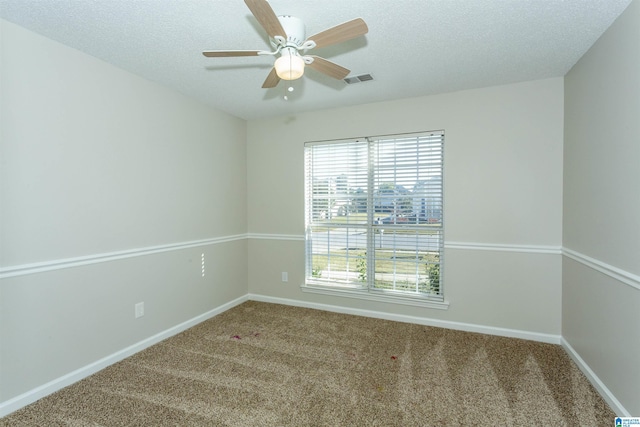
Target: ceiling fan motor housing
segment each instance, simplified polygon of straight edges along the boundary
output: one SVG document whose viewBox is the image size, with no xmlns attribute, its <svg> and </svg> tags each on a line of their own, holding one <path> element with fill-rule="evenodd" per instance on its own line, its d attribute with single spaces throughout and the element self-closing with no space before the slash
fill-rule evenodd
<svg viewBox="0 0 640 427">
<path fill-rule="evenodd" d="M 305 26 L 302 20 L 298 18 L 291 16 L 286 15 L 277 17 L 280 22 L 287 35 L 286 44 L 288 46 L 301 46 L 305 42 L 306 38 L 305 30 Z M 273 39 L 271 39 L 271 43 L 274 48 L 278 48 L 278 43 Z"/>
</svg>

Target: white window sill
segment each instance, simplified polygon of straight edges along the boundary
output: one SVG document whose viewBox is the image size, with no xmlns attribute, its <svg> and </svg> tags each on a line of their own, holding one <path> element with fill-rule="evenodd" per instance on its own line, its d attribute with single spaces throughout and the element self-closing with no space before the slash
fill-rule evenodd
<svg viewBox="0 0 640 427">
<path fill-rule="evenodd" d="M 406 296 L 382 292 L 370 292 L 365 289 L 353 289 L 311 284 L 303 284 L 301 287 L 302 292 L 316 294 L 345 297 L 372 301 L 407 305 L 426 308 L 445 310 L 449 309 L 449 302 L 433 300 L 428 297 L 420 296 Z"/>
</svg>

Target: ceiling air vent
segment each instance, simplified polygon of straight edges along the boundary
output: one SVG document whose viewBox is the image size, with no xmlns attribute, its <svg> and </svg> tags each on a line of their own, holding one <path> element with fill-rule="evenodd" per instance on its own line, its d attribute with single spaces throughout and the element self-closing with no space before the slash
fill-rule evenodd
<svg viewBox="0 0 640 427">
<path fill-rule="evenodd" d="M 371 81 L 373 80 L 373 76 L 370 74 L 361 74 L 361 75 L 350 77 L 345 78 L 344 80 L 346 84 L 353 84 L 362 82 Z"/>
</svg>

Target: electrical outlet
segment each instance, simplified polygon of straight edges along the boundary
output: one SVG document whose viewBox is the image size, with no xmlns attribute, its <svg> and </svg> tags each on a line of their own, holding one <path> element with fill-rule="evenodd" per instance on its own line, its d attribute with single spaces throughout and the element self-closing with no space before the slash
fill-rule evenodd
<svg viewBox="0 0 640 427">
<path fill-rule="evenodd" d="M 139 318 L 143 316 L 144 314 L 144 302 L 140 302 L 140 303 L 135 304 L 135 318 Z"/>
<path fill-rule="evenodd" d="M 288 272 L 282 272 L 282 282 L 288 282 Z"/>
</svg>

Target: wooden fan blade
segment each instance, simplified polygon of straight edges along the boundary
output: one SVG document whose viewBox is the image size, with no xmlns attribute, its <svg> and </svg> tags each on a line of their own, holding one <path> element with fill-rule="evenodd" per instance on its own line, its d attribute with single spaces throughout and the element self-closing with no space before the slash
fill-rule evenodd
<svg viewBox="0 0 640 427">
<path fill-rule="evenodd" d="M 307 40 L 311 40 L 315 42 L 317 47 L 323 47 L 339 43 L 366 34 L 368 31 L 368 27 L 362 18 L 357 18 L 323 31 L 308 38 Z"/>
<path fill-rule="evenodd" d="M 203 55 L 207 57 L 232 57 L 253 56 L 258 56 L 260 51 L 256 50 L 255 51 L 243 50 L 237 50 L 235 51 L 203 51 Z"/>
<path fill-rule="evenodd" d="M 341 66 L 323 58 L 313 55 L 308 55 L 314 59 L 308 66 L 315 70 L 325 74 L 333 78 L 340 80 L 345 78 L 351 71 Z"/>
<path fill-rule="evenodd" d="M 283 36 L 286 40 L 287 36 L 277 16 L 269 4 L 266 0 L 245 0 L 245 3 L 254 16 L 270 37 Z"/>
<path fill-rule="evenodd" d="M 275 67 L 274 67 L 269 74 L 265 80 L 262 86 L 262 88 L 271 88 L 276 87 L 280 80 L 281 80 L 279 76 L 277 75 Z"/>
</svg>

